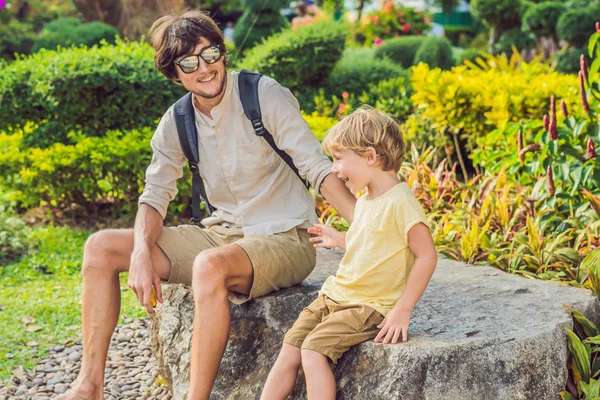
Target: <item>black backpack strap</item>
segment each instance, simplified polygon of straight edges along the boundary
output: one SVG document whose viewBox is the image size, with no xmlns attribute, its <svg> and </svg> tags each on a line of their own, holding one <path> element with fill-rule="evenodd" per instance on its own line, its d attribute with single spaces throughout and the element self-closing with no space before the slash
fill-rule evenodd
<svg viewBox="0 0 600 400">
<path fill-rule="evenodd" d="M 258 94 L 258 82 L 262 76 L 261 74 L 252 72 L 243 69 L 239 74 L 238 81 L 240 96 L 245 115 L 250 120 L 257 135 L 263 137 L 273 149 L 286 163 L 293 171 L 307 188 L 311 187 L 308 181 L 302 178 L 290 155 L 278 148 L 273 137 L 264 126 L 263 122 Z"/>
<path fill-rule="evenodd" d="M 203 181 L 199 173 L 198 164 L 199 160 L 197 132 L 195 122 L 195 115 L 192 100 L 192 93 L 187 93 L 174 104 L 174 108 L 175 120 L 179 139 L 182 150 L 188 161 L 189 168 L 192 173 L 192 216 L 191 221 L 198 224 L 201 220 L 200 200 L 203 202 L 208 213 L 210 215 L 216 210 L 208 201 Z"/>
</svg>

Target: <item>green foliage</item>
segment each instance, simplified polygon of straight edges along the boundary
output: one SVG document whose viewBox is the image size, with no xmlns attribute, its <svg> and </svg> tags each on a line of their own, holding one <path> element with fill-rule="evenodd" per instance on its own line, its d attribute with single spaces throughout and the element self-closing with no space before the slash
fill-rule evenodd
<svg viewBox="0 0 600 400">
<path fill-rule="evenodd" d="M 582 48 L 570 49 L 566 48 L 561 51 L 556 53 L 554 56 L 554 60 L 556 63 L 556 70 L 563 73 L 577 74 L 580 68 L 580 56 L 585 55 L 588 60 L 586 48 Z"/>
<path fill-rule="evenodd" d="M 55 20 L 47 24 L 41 32 L 32 49 L 33 53 L 43 49 L 48 49 L 52 50 L 58 47 L 85 46 L 92 46 L 99 43 L 104 39 L 108 43 L 114 44 L 118 31 L 112 26 L 99 22 L 95 22 L 82 24 L 79 18 L 63 18 Z"/>
<path fill-rule="evenodd" d="M 333 71 L 327 80 L 326 87 L 329 93 L 336 93 L 340 94 L 344 91 L 358 95 L 376 85 L 381 81 L 398 77 L 403 75 L 403 69 L 388 59 L 382 59 L 368 58 L 363 56 L 363 52 L 350 49 L 344 53 L 341 60 L 335 66 Z"/>
<path fill-rule="evenodd" d="M 559 18 L 566 10 L 565 5 L 557 2 L 546 1 L 535 5 L 529 8 L 523 16 L 523 23 L 525 28 L 530 30 L 538 37 L 556 37 L 556 27 Z"/>
<path fill-rule="evenodd" d="M 573 46 L 579 47 L 583 47 L 586 43 L 590 35 L 594 30 L 594 26 L 598 15 L 597 8 L 588 7 L 583 9 L 571 9 L 562 14 L 558 21 L 556 30 L 559 38 L 568 42 Z"/>
<path fill-rule="evenodd" d="M 0 267 L 3 267 L 7 265 L 11 262 L 19 258 L 28 251 L 29 247 L 27 240 L 29 231 L 28 228 L 20 218 L 12 212 L 0 206 Z"/>
<path fill-rule="evenodd" d="M 387 0 L 380 10 L 365 16 L 357 27 L 356 36 L 358 41 L 368 45 L 372 45 L 376 39 L 384 39 L 406 35 L 421 35 L 425 33 L 430 29 L 427 20 L 431 18 L 426 14 L 422 12 L 418 12 L 413 9 L 400 6 L 395 6 L 393 1 Z"/>
<path fill-rule="evenodd" d="M 145 168 L 149 165 L 151 156 L 150 139 L 153 133 L 152 129 L 146 128 L 141 130 L 127 132 L 111 131 L 104 137 L 86 137 L 80 134 L 71 133 L 74 145 L 55 144 L 45 149 L 35 148 L 26 148 L 22 141 L 24 132 L 20 129 L 9 135 L 0 133 L 0 148 L 10 149 L 11 153 L 1 153 L 0 158 L 0 187 L 9 187 L 15 191 L 15 199 L 22 208 L 44 206 L 52 210 L 65 210 L 74 206 L 79 209 L 91 214 L 99 213 L 107 204 L 116 216 L 131 217 L 137 207 L 136 202 L 143 188 Z M 182 197 L 178 204 L 184 203 L 185 196 L 189 194 L 189 181 L 182 180 Z"/>
<path fill-rule="evenodd" d="M 336 118 L 328 116 L 321 115 L 316 111 L 309 115 L 302 113 L 303 117 L 307 123 L 310 129 L 317 138 L 322 141 L 326 135 L 327 131 L 339 121 Z"/>
<path fill-rule="evenodd" d="M 27 23 L 21 22 L 15 19 L 11 19 L 7 24 L 0 23 L 0 59 L 13 60 L 15 53 L 22 54 L 28 54 L 30 51 L 36 39 L 36 35 L 33 26 Z"/>
<path fill-rule="evenodd" d="M 30 56 L 21 58 L 5 67 L 0 78 L 0 129 L 21 125 L 26 121 L 32 121 L 40 126 L 34 131 L 26 132 L 25 142 L 36 147 L 51 145 L 56 142 L 71 143 L 67 135 L 69 131 L 76 130 L 91 136 L 101 136 L 109 129 L 131 129 L 143 126 L 153 126 L 169 105 L 175 102 L 184 92 L 182 88 L 169 81 L 153 67 L 153 49 L 147 44 L 140 42 L 127 42 L 118 41 L 115 46 L 106 45 L 90 48 L 61 49 L 56 51 L 43 50 Z"/>
<path fill-rule="evenodd" d="M 515 26 L 515 21 L 520 20 L 520 11 L 521 5 L 519 0 L 472 0 L 470 3 L 470 11 L 474 18 L 481 20 L 491 25 L 504 25 L 508 28 Z"/>
<path fill-rule="evenodd" d="M 329 75 L 341 56 L 344 48 L 346 37 L 346 28 L 338 23 L 328 22 L 321 22 L 301 27 L 295 31 L 288 29 L 267 39 L 261 44 L 250 50 L 239 64 L 240 68 L 256 71 L 274 78 L 282 85 L 297 93 L 310 86 L 320 86 Z"/>
<path fill-rule="evenodd" d="M 503 32 L 494 48 L 496 53 L 505 53 L 512 54 L 514 46 L 518 51 L 525 49 L 532 49 L 536 47 L 536 41 L 532 32 L 524 31 L 520 28 L 513 28 Z"/>
<path fill-rule="evenodd" d="M 258 44 L 264 39 L 281 31 L 289 26 L 288 21 L 280 14 L 278 10 L 265 10 L 260 12 L 250 9 L 246 9 L 236 24 L 234 32 L 234 40 L 238 53 L 251 48 Z"/>
<path fill-rule="evenodd" d="M 411 118 L 427 120 L 434 134 L 436 145 L 455 146 L 454 135 L 465 142 L 466 151 L 469 152 L 476 148 L 476 138 L 485 136 L 497 127 L 504 127 L 508 122 L 531 118 L 541 118 L 547 111 L 547 107 L 551 94 L 565 99 L 570 110 L 576 106 L 579 96 L 575 77 L 553 72 L 548 65 L 540 63 L 539 58 L 528 64 L 523 61 L 517 53 L 510 58 L 504 55 L 494 57 L 486 54 L 476 65 L 472 63 L 455 67 L 450 72 L 431 68 L 423 64 L 412 68 L 411 83 L 415 93 L 410 97 L 419 113 Z M 419 127 L 414 122 L 412 126 Z"/>
<path fill-rule="evenodd" d="M 476 59 L 481 56 L 481 52 L 479 49 L 473 48 L 467 48 L 461 53 L 457 59 L 456 65 L 462 65 L 464 62 L 468 60 L 468 61 L 475 62 Z"/>
<path fill-rule="evenodd" d="M 403 37 L 393 38 L 385 40 L 382 44 L 377 47 L 375 51 L 375 58 L 382 58 L 386 57 L 394 61 L 404 68 L 408 68 L 414 65 L 415 55 L 417 51 L 426 38 L 423 36 L 405 36 Z"/>
<path fill-rule="evenodd" d="M 419 48 L 416 53 L 414 63 L 417 64 L 421 62 L 428 64 L 430 67 L 435 68 L 450 69 L 454 64 L 451 44 L 448 39 L 441 37 L 427 37 Z"/>
</svg>

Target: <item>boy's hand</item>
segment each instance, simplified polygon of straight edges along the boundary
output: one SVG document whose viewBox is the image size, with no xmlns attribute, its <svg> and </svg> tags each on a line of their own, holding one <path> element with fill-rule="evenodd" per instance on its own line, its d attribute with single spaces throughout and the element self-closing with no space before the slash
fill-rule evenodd
<svg viewBox="0 0 600 400">
<path fill-rule="evenodd" d="M 345 234 L 340 232 L 331 226 L 319 224 L 316 224 L 308 229 L 308 233 L 312 234 L 317 236 L 309 238 L 309 242 L 314 243 L 314 248 L 327 248 L 336 247 L 345 248 Z"/>
<path fill-rule="evenodd" d="M 400 309 L 393 308 L 387 315 L 381 323 L 377 327 L 382 329 L 380 331 L 374 340 L 376 342 L 380 342 L 386 344 L 388 343 L 397 344 L 401 334 L 403 343 L 408 340 L 408 331 L 410 320 L 410 310 Z"/>
</svg>

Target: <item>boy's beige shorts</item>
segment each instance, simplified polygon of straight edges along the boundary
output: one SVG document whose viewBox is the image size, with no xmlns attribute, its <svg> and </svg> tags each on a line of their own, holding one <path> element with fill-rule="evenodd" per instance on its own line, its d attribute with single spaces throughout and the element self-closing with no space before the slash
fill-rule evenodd
<svg viewBox="0 0 600 400">
<path fill-rule="evenodd" d="M 352 347 L 363 342 L 374 339 L 379 331 L 378 325 L 383 321 L 384 317 L 380 312 L 366 305 L 349 304 L 343 305 L 336 302 L 325 295 L 321 293 L 315 300 L 302 311 L 293 326 L 286 334 L 283 341 L 288 344 L 304 349 L 312 350 L 328 357 L 333 363 L 337 363 L 340 357 Z"/>
<path fill-rule="evenodd" d="M 171 263 L 171 273 L 167 283 L 191 284 L 194 260 L 198 254 L 205 250 L 231 244 L 235 244 L 241 247 L 247 254 L 253 266 L 254 276 L 251 290 L 248 295 L 234 292 L 229 293 L 230 302 L 241 304 L 249 300 L 298 283 L 305 279 L 313 271 L 316 261 L 316 253 L 314 247 L 308 240 L 310 236 L 305 229 L 292 228 L 288 231 L 271 235 L 254 235 L 244 236 L 241 228 L 229 227 L 218 225 L 204 228 L 194 225 L 181 225 L 176 227 L 163 227 L 161 234 L 158 239 L 157 244 L 165 252 Z"/>
</svg>

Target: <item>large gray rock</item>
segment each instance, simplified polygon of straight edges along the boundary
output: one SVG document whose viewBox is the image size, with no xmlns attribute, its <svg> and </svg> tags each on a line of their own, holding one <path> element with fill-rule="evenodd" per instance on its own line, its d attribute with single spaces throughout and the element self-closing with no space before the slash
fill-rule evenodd
<svg viewBox="0 0 600 400">
<path fill-rule="evenodd" d="M 369 342 L 359 345 L 348 352 L 334 369 L 337 382 L 339 399 L 461 399 L 557 399 L 566 382 L 568 353 L 564 327 L 572 327 L 572 320 L 563 305 L 573 305 L 595 320 L 599 314 L 599 304 L 592 292 L 558 284 L 510 275 L 489 267 L 475 267 L 441 259 L 429 286 L 413 313 L 408 342 L 394 345 Z M 323 280 L 335 272 L 341 255 L 329 250 L 319 252 L 317 268 L 303 284 L 239 306 L 232 306 L 232 324 L 230 339 L 213 392 L 213 399 L 258 399 L 263 385 L 279 351 L 284 333 L 289 329 L 302 309 L 314 299 Z M 165 304 L 159 307 L 153 326 L 152 337 L 155 353 L 172 388 L 175 400 L 182 399 L 186 392 L 189 379 L 190 345 L 193 320 L 193 299 L 190 287 L 174 286 L 165 290 Z M 305 398 L 303 377 L 300 373 L 292 399 Z"/>
</svg>

